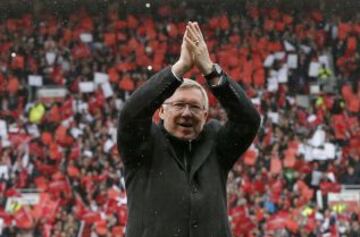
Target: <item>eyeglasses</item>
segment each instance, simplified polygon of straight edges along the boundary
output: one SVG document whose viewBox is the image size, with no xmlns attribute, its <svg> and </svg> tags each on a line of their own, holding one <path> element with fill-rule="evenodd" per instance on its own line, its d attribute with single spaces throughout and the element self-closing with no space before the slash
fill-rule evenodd
<svg viewBox="0 0 360 237">
<path fill-rule="evenodd" d="M 204 110 L 204 107 L 200 106 L 200 105 L 188 103 L 182 102 L 166 102 L 163 104 L 168 105 L 172 106 L 170 108 L 177 112 L 182 112 L 184 111 L 186 107 L 188 107 L 191 113 L 194 114 L 198 114 Z"/>
</svg>

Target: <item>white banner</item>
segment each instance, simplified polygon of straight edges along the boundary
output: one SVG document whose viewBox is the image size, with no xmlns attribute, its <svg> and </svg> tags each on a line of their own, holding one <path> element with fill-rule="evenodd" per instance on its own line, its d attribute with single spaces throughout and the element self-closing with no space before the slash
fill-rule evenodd
<svg viewBox="0 0 360 237">
<path fill-rule="evenodd" d="M 80 82 L 79 85 L 80 92 L 85 93 L 90 93 L 95 91 L 96 87 L 94 82 Z"/>
<path fill-rule="evenodd" d="M 94 74 L 94 80 L 96 84 L 103 84 L 108 82 L 109 81 L 109 77 L 108 74 L 104 73 L 96 72 Z"/>
<path fill-rule="evenodd" d="M 289 54 L 287 58 L 287 64 L 290 69 L 296 69 L 298 66 L 298 56 L 295 54 Z"/>
<path fill-rule="evenodd" d="M 29 75 L 28 78 L 28 84 L 31 86 L 37 87 L 41 87 L 43 84 L 43 77 L 39 75 Z"/>
<path fill-rule="evenodd" d="M 91 33 L 81 33 L 80 36 L 80 40 L 84 43 L 89 43 L 93 41 L 93 37 Z"/>
</svg>

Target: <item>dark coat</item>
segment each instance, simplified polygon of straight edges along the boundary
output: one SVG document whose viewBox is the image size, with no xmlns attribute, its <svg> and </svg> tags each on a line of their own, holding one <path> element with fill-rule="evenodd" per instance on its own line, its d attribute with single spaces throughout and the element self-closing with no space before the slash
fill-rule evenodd
<svg viewBox="0 0 360 237">
<path fill-rule="evenodd" d="M 223 127 L 218 121 L 214 120 L 207 122 L 200 136 L 189 148 L 187 152 L 191 161 L 189 172 L 185 172 L 184 164 L 173 148 L 168 138 L 159 125 L 152 123 L 152 115 L 166 99 L 172 95 L 182 81 L 173 76 L 169 66 L 152 77 L 141 87 L 137 89 L 125 104 L 120 114 L 118 129 L 118 147 L 125 166 L 125 179 L 128 201 L 129 216 L 126 231 L 126 237 L 231 237 L 231 232 L 228 220 L 226 186 L 228 172 L 239 157 L 248 147 L 256 135 L 260 122 L 260 116 L 238 84 L 232 81 L 226 75 L 221 85 L 210 88 L 225 109 L 229 119 Z"/>
</svg>

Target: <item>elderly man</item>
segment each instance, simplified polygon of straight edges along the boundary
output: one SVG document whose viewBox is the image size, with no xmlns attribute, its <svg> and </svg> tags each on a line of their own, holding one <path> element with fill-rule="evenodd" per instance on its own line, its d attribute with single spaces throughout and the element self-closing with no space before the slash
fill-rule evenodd
<svg viewBox="0 0 360 237">
<path fill-rule="evenodd" d="M 236 161 L 252 142 L 257 132 L 260 122 L 260 116 L 240 86 L 229 78 L 218 65 L 212 62 L 204 39 L 197 23 L 189 22 L 185 31 L 179 59 L 172 67 L 167 67 L 153 76 L 141 87 L 137 89 L 125 104 L 120 114 L 118 128 L 118 147 L 125 166 L 125 179 L 127 192 L 129 213 L 126 233 L 126 237 L 226 237 L 231 236 L 227 213 L 226 183 L 228 173 Z M 193 65 L 197 67 L 205 77 L 212 92 L 224 108 L 228 116 L 228 121 L 222 126 L 219 121 L 211 120 L 207 122 L 208 112 L 208 98 L 204 88 L 196 82 L 182 77 Z M 152 123 L 152 115 L 159 107 L 160 125 Z"/>
</svg>

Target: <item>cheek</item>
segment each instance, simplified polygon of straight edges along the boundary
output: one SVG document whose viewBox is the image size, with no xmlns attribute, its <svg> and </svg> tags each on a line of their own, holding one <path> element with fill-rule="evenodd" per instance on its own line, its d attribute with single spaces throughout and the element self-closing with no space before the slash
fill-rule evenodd
<svg viewBox="0 0 360 237">
<path fill-rule="evenodd" d="M 198 122 L 200 123 L 196 126 L 196 130 L 199 132 L 203 129 L 204 123 L 202 122 Z"/>
<path fill-rule="evenodd" d="M 200 119 L 196 121 L 196 126 L 195 124 L 194 129 L 198 132 L 202 130 L 205 123 L 206 122 Z"/>
<path fill-rule="evenodd" d="M 167 125 L 167 127 L 174 129 L 176 126 L 176 117 L 172 116 L 168 116 L 165 121 L 165 122 Z"/>
</svg>

